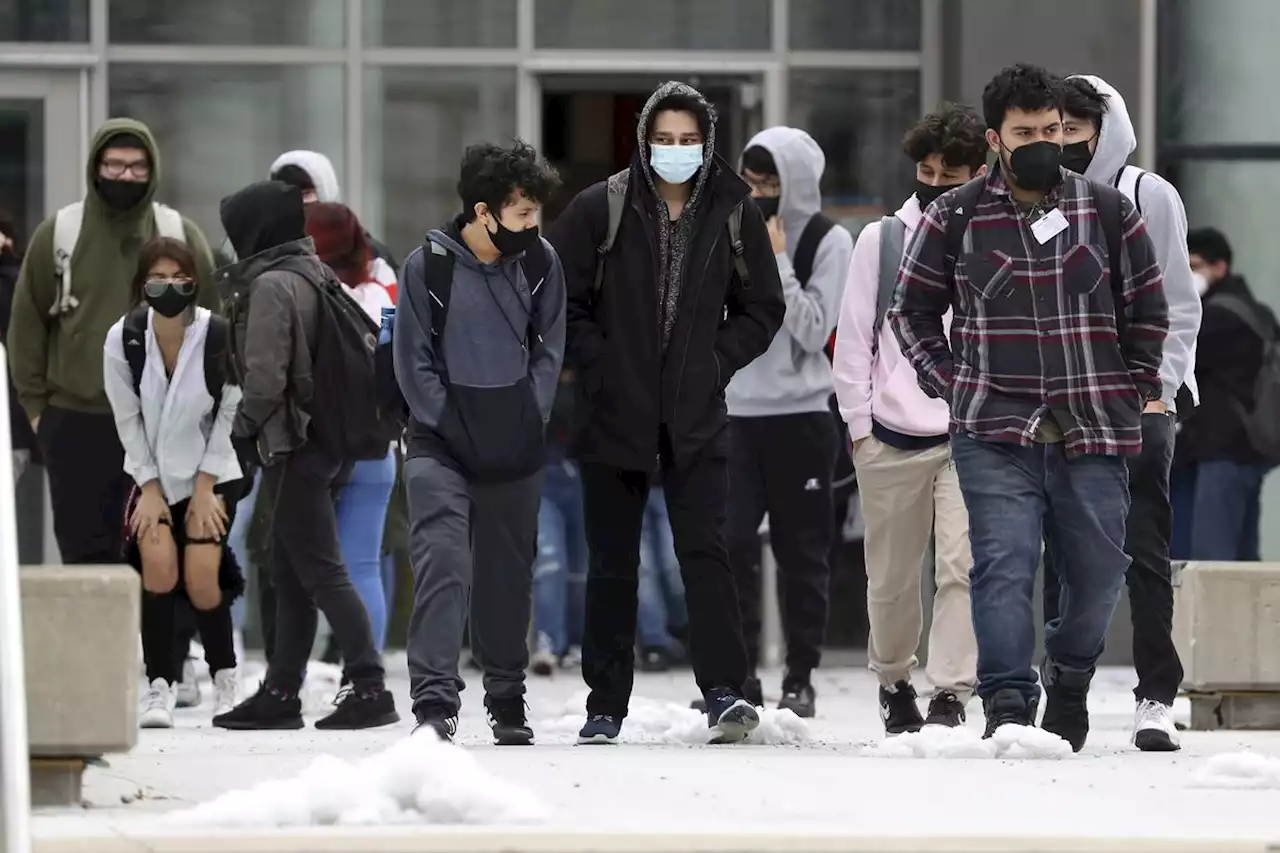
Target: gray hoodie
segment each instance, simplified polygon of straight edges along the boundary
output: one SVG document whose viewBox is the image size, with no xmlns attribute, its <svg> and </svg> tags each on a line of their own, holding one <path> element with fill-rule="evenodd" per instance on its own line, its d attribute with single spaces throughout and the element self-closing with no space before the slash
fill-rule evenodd
<svg viewBox="0 0 1280 853">
<path fill-rule="evenodd" d="M 1139 208 L 1154 246 L 1163 277 L 1169 324 L 1160 370 L 1163 401 L 1172 411 L 1179 388 L 1185 383 L 1198 404 L 1198 392 L 1194 376 L 1196 341 L 1201 321 L 1201 302 L 1190 268 L 1187 247 L 1187 220 L 1183 203 L 1176 189 L 1158 174 L 1147 172 L 1138 186 L 1138 199 L 1131 199 Z M 1120 185 L 1118 179 L 1137 143 L 1136 134 L 1124 100 L 1117 90 L 1101 78 L 1090 75 L 1073 75 L 1088 81 L 1107 101 L 1094 156 L 1084 175 L 1088 179 L 1114 186 Z"/>
<path fill-rule="evenodd" d="M 824 349 L 836 325 L 853 248 L 853 237 L 839 224 L 830 230 L 818 245 L 810 278 L 803 287 L 796 277 L 791 261 L 807 223 L 821 208 L 820 180 L 825 167 L 825 155 L 817 143 L 803 130 L 781 126 L 766 129 L 750 140 L 747 147 L 759 146 L 770 152 L 778 169 L 781 186 L 779 213 L 787 236 L 787 250 L 776 255 L 786 308 L 782 331 L 775 336 L 767 352 L 737 372 L 725 391 L 729 416 L 750 417 L 828 411 L 829 399 L 834 390 L 831 366 Z"/>
<path fill-rule="evenodd" d="M 554 249 L 542 240 L 550 266 L 542 283 L 526 282 L 519 258 L 505 258 L 494 264 L 481 263 L 463 242 L 455 225 L 428 233 L 429 245 L 453 254 L 453 275 L 447 318 L 441 333 L 442 352 L 437 349 L 431 331 L 436 303 L 425 279 L 427 264 L 423 247 L 414 251 L 406 261 L 394 328 L 393 347 L 397 381 L 410 408 L 409 456 L 430 456 L 456 468 L 475 480 L 515 480 L 539 470 L 543 464 L 542 433 L 553 407 L 564 352 L 566 294 L 562 267 Z M 536 315 L 531 316 L 531 286 L 541 290 Z M 543 339 L 529 350 L 526 335 L 530 327 Z"/>
</svg>

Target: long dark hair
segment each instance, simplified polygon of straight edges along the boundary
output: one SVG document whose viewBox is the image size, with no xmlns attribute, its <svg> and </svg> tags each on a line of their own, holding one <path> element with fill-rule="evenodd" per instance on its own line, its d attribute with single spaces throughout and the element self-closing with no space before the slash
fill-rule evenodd
<svg viewBox="0 0 1280 853">
<path fill-rule="evenodd" d="M 144 302 L 143 288 L 151 270 L 159 260 L 166 259 L 176 262 L 182 274 L 189 277 L 195 283 L 197 299 L 201 285 L 194 255 L 183 241 L 169 237 L 157 237 L 146 244 L 140 252 L 138 265 L 132 285 L 130 297 L 130 307 L 137 307 Z"/>
</svg>

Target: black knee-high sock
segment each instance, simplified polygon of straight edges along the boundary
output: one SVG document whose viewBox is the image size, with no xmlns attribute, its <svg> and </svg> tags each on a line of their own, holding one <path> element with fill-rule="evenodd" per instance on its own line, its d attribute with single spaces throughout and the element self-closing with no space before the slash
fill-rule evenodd
<svg viewBox="0 0 1280 853">
<path fill-rule="evenodd" d="M 213 610 L 202 610 L 194 608 L 195 620 L 205 652 L 205 659 L 210 671 L 211 676 L 225 669 L 234 669 L 237 664 L 234 646 L 232 617 L 229 603 L 225 599 Z"/>
<path fill-rule="evenodd" d="M 180 681 L 181 665 L 174 657 L 175 629 L 175 593 L 157 594 L 144 591 L 142 601 L 142 616 L 141 635 L 148 682 L 161 678 L 173 685 Z"/>
</svg>

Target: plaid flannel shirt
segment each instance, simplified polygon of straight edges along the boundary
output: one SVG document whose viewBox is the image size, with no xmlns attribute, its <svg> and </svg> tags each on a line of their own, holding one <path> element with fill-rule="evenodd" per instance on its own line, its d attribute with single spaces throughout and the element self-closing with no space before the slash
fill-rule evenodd
<svg viewBox="0 0 1280 853">
<path fill-rule="evenodd" d="M 1117 330 L 1109 253 L 1090 182 L 1064 169 L 1062 182 L 1038 206 L 1042 213 L 1058 208 L 1068 226 L 1041 246 L 999 172 L 989 175 L 966 229 L 962 250 L 949 276 L 946 270 L 946 228 L 957 193 L 948 192 L 928 207 L 901 261 L 894 298 L 886 318 L 927 394 L 949 401 L 952 432 L 964 432 L 983 440 L 1033 445 L 1040 420 L 1050 411 L 1063 432 L 1068 454 L 1133 455 L 1141 451 L 1141 413 L 1146 399 L 1160 399 L 1159 369 L 1168 321 L 1160 267 L 1142 219 L 1127 199 L 1122 204 L 1123 339 Z M 950 343 L 945 336 L 942 319 L 947 310 L 953 310 Z"/>
</svg>

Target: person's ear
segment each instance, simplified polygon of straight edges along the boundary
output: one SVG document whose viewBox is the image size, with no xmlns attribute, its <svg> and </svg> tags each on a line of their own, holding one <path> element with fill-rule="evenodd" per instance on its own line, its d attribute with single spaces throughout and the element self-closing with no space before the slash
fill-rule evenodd
<svg viewBox="0 0 1280 853">
<path fill-rule="evenodd" d="M 988 129 L 985 134 L 990 150 L 998 154 L 1001 149 L 1001 144 L 999 134 L 995 129 Z"/>
<path fill-rule="evenodd" d="M 985 163 L 974 173 L 974 177 L 980 177 L 986 175 L 988 172 L 988 167 Z"/>
<path fill-rule="evenodd" d="M 475 214 L 475 218 L 484 226 L 483 218 L 489 213 L 488 208 L 486 203 L 482 202 L 477 202 L 473 207 L 473 213 Z"/>
</svg>

